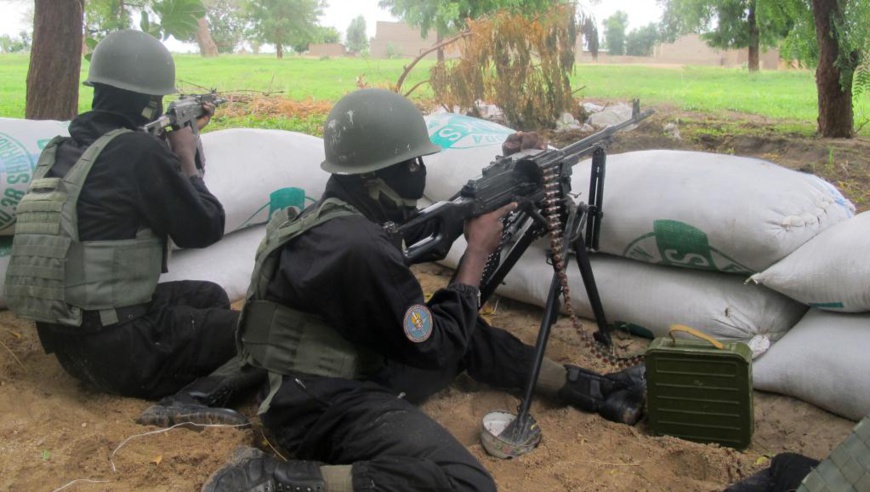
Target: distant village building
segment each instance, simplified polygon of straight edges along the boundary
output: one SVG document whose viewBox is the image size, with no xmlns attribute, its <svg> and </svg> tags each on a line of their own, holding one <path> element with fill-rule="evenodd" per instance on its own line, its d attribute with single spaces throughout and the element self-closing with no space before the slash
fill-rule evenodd
<svg viewBox="0 0 870 492">
<path fill-rule="evenodd" d="M 578 63 L 622 63 L 629 64 L 633 63 L 675 65 L 699 65 L 708 66 L 739 67 L 748 64 L 748 52 L 746 48 L 740 49 L 722 50 L 709 47 L 698 34 L 688 34 L 671 43 L 663 43 L 656 46 L 653 51 L 653 55 L 649 57 L 627 56 L 611 56 L 605 51 L 599 53 L 596 61 L 588 51 L 579 52 Z M 759 69 L 776 70 L 781 66 L 780 57 L 778 49 L 763 50 L 759 57 Z"/>
<path fill-rule="evenodd" d="M 341 57 L 347 55 L 348 53 L 344 45 L 339 43 L 322 43 L 320 44 L 310 44 L 308 51 L 307 56 L 322 58 L 323 57 Z"/>
<path fill-rule="evenodd" d="M 430 31 L 424 39 L 419 29 L 410 26 L 403 22 L 395 22 L 377 21 L 375 35 L 370 41 L 369 53 L 372 58 L 414 58 L 424 51 L 432 48 L 437 42 L 437 37 L 434 31 Z M 449 47 L 445 51 L 445 58 L 459 57 L 458 49 Z M 433 59 L 437 57 L 437 52 L 432 52 L 424 58 Z"/>
<path fill-rule="evenodd" d="M 605 51 L 599 53 L 597 60 L 587 51 L 577 48 L 577 63 L 610 63 L 680 65 L 697 65 L 731 67 L 739 67 L 748 64 L 748 49 L 719 50 L 710 47 L 696 34 L 690 34 L 682 37 L 672 43 L 657 44 L 651 57 L 629 56 L 611 56 Z M 431 31 L 426 38 L 422 38 L 419 30 L 401 22 L 393 22 L 377 21 L 376 26 L 376 35 L 370 42 L 370 57 L 375 58 L 392 58 L 401 57 L 412 58 L 429 49 L 437 43 L 435 34 Z M 759 61 L 760 69 L 775 70 L 782 66 L 778 49 L 762 50 Z M 444 56 L 451 58 L 460 56 L 457 49 L 448 47 Z M 438 55 L 434 52 L 426 56 L 427 60 L 434 58 Z"/>
</svg>

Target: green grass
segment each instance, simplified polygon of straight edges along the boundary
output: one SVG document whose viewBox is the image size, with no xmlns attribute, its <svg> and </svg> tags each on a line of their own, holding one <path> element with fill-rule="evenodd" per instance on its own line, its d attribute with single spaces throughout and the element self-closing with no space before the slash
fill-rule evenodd
<svg viewBox="0 0 870 492">
<path fill-rule="evenodd" d="M 763 116 L 781 122 L 782 127 L 800 133 L 811 133 L 815 128 L 817 102 L 814 75 L 811 71 L 764 71 L 752 74 L 745 70 L 714 67 L 665 68 L 625 65 L 577 65 L 571 82 L 581 99 L 640 99 L 642 105 L 670 104 L 684 110 L 711 114 L 729 111 Z M 248 91 L 277 93 L 294 100 L 334 101 L 357 87 L 357 77 L 362 77 L 371 87 L 395 84 L 409 60 L 386 60 L 359 58 L 314 59 L 291 57 L 279 60 L 272 55 L 234 55 L 208 59 L 193 55 L 175 55 L 179 87 L 188 92 L 199 92 L 204 88 L 216 88 L 221 91 L 234 92 Z M 29 60 L 27 55 L 0 55 L 0 116 L 22 118 L 24 113 L 26 79 Z M 253 115 L 221 121 L 219 126 L 251 126 L 304 131 L 319 124 L 316 118 L 286 119 Z M 870 95 L 866 94 L 855 101 L 855 121 L 857 127 L 870 118 Z M 405 91 L 427 76 L 431 61 L 422 61 L 404 84 Z M 90 107 L 91 89 L 81 86 L 79 107 L 84 111 Z M 424 85 L 414 97 L 431 98 L 431 90 Z M 83 62 L 82 81 L 86 75 L 88 63 Z M 866 127 L 861 134 L 870 134 Z"/>
</svg>

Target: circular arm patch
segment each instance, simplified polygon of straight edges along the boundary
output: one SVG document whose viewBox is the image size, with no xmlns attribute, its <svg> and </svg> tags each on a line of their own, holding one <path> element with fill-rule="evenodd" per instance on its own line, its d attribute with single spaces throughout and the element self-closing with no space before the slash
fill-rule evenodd
<svg viewBox="0 0 870 492">
<path fill-rule="evenodd" d="M 433 328 L 433 320 L 431 312 L 426 305 L 417 304 L 410 307 L 406 312 L 403 321 L 403 328 L 407 338 L 414 343 L 420 343 L 425 341 L 431 336 Z"/>
</svg>

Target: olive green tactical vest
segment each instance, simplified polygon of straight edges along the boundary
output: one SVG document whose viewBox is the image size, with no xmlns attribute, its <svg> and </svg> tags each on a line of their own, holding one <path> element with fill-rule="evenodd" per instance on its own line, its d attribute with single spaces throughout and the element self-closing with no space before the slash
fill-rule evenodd
<svg viewBox="0 0 870 492">
<path fill-rule="evenodd" d="M 264 299 L 269 284 L 277 270 L 281 249 L 286 243 L 310 229 L 335 218 L 361 214 L 351 206 L 335 198 L 324 200 L 311 214 L 298 216 L 295 208 L 289 207 L 276 213 L 267 226 L 266 235 L 258 247 L 254 269 L 236 334 L 238 351 L 243 362 L 269 371 L 270 392 L 259 409 L 260 414 L 267 412 L 272 398 L 281 386 L 282 376 L 297 373 L 354 379 L 370 374 L 381 366 L 380 356 L 349 342 L 319 316 L 304 312 Z"/>
<path fill-rule="evenodd" d="M 94 161 L 113 138 L 130 130 L 118 129 L 104 135 L 94 142 L 63 178 L 45 178 L 55 161 L 56 150 L 63 137 L 54 138 L 40 155 L 29 190 L 18 205 L 11 257 L 6 276 L 6 294 L 8 307 L 20 317 L 37 321 L 75 326 L 81 326 L 83 310 L 99 311 L 103 326 L 119 322 L 116 309 L 150 302 L 162 270 L 164 243 L 149 229 L 140 230 L 135 239 L 103 241 L 79 241 L 77 204 L 80 193 Z"/>
</svg>

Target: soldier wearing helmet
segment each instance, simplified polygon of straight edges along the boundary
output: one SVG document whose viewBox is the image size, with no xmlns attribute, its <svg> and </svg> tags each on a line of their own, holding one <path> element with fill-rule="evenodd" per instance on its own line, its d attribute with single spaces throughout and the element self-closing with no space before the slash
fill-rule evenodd
<svg viewBox="0 0 870 492">
<path fill-rule="evenodd" d="M 153 399 L 171 396 L 142 422 L 168 425 L 181 416 L 187 421 L 225 421 L 235 423 L 247 420 L 235 411 L 205 406 L 222 404 L 231 377 L 207 376 L 235 356 L 234 330 L 239 313 L 232 311 L 225 291 L 215 283 L 186 281 L 157 284 L 161 273 L 165 271 L 169 239 L 182 248 L 203 248 L 216 242 L 223 236 L 225 215 L 221 204 L 198 175 L 194 161 L 196 143 L 189 128 L 171 132 L 166 141 L 138 129 L 161 115 L 163 96 L 175 93 L 175 66 L 169 51 L 155 38 L 141 31 L 126 30 L 110 33 L 95 49 L 85 85 L 94 87 L 92 110 L 76 117 L 69 126 L 69 137 L 52 139 L 41 155 L 29 190 L 19 206 L 10 268 L 5 282 L 9 306 L 18 316 L 34 320 L 45 352 L 54 354 L 67 373 L 98 390 L 126 396 Z M 198 124 L 205 126 L 213 108 Z"/>
<path fill-rule="evenodd" d="M 260 247 L 237 334 L 242 360 L 271 374 L 259 411 L 262 422 L 278 446 L 297 459 L 284 462 L 250 447 L 239 449 L 230 463 L 210 476 L 203 491 L 304 490 L 350 491 L 355 490 L 496 490 L 493 478 L 464 446 L 414 405 L 452 383 L 463 370 L 476 380 L 502 388 L 523 388 L 534 359 L 534 349 L 504 330 L 491 327 L 479 315 L 479 284 L 488 256 L 499 246 L 503 217 L 516 207 L 516 203 L 466 222 L 464 233 L 468 244 L 463 259 L 451 283 L 426 300 L 422 288 L 404 259 L 400 245 L 384 230 L 383 223 L 404 221 L 412 212 L 425 187 L 426 168 L 421 157 L 441 150 L 431 143 L 422 113 L 405 97 L 382 89 L 364 89 L 345 96 L 331 109 L 324 126 L 325 160 L 321 167 L 332 174 L 322 199 L 297 215 L 292 209 L 274 218 Z M 638 384 L 639 375 L 603 376 L 546 360 L 537 386 L 541 392 L 592 411 L 621 422 L 634 423 L 639 416 L 636 387 L 630 396 L 618 393 Z"/>
</svg>

